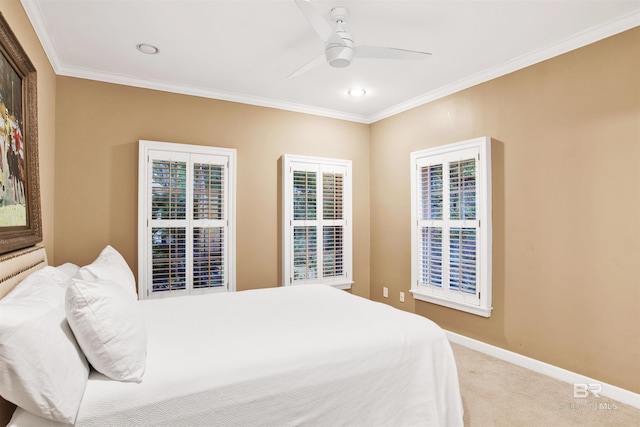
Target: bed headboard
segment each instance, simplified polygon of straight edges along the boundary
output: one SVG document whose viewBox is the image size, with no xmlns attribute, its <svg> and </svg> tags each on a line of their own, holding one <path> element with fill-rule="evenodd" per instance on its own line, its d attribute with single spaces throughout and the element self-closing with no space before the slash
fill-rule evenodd
<svg viewBox="0 0 640 427">
<path fill-rule="evenodd" d="M 9 253 L 0 256 L 0 298 L 2 298 L 7 294 L 21 281 L 30 274 L 46 266 L 47 266 L 47 258 L 45 249 L 41 246 L 35 246 L 30 248 Z"/>
<path fill-rule="evenodd" d="M 47 265 L 47 258 L 45 249 L 41 246 L 34 246 L 34 247 L 12 252 L 4 255 L 0 255 L 0 299 L 2 298 L 17 286 L 25 277 Z M 0 425 L 7 425 L 15 408 L 13 404 L 0 397 Z"/>
</svg>

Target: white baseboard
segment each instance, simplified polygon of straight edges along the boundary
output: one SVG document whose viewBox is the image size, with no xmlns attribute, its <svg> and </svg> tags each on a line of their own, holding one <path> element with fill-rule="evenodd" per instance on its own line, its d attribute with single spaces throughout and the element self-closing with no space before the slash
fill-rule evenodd
<svg viewBox="0 0 640 427">
<path fill-rule="evenodd" d="M 449 331 L 445 331 L 449 339 L 449 341 L 505 361 L 528 369 L 541 374 L 572 384 L 600 384 L 602 387 L 601 395 L 634 407 L 640 409 L 640 394 L 590 378 L 585 376 L 538 360 L 507 350 Z"/>
</svg>

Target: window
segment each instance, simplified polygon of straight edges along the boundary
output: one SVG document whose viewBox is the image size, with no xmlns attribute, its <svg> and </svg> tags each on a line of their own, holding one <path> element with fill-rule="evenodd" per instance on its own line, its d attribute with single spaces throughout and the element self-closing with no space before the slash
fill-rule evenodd
<svg viewBox="0 0 640 427">
<path fill-rule="evenodd" d="M 412 265 L 412 291 L 414 298 L 483 316 L 489 318 L 491 311 L 491 167 L 490 138 L 484 137 L 411 153 Z"/>
<path fill-rule="evenodd" d="M 283 155 L 283 285 L 312 284 L 316 283 L 329 284 L 342 289 L 350 289 L 352 284 L 351 177 L 351 161 L 287 155 Z"/>
<path fill-rule="evenodd" d="M 235 290 L 235 150 L 210 147 L 145 141 L 139 141 L 139 275 L 139 294 L 141 299 L 159 297 Z"/>
</svg>

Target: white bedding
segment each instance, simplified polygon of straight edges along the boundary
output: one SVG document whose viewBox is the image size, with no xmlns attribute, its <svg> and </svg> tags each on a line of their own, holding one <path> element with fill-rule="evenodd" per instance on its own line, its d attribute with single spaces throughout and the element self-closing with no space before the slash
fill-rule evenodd
<svg viewBox="0 0 640 427">
<path fill-rule="evenodd" d="M 325 426 L 395 426 L 400 425 L 461 426 L 463 413 L 454 358 L 444 331 L 429 320 L 325 286 L 288 287 L 143 301 L 139 302 L 148 330 L 147 367 L 141 383 L 127 383 L 110 380 L 95 371 L 91 373 L 76 422 L 77 426 L 125 426 L 129 425 L 206 426 L 300 425 Z M 30 414 L 18 408 L 9 426 L 62 426 Z"/>
</svg>

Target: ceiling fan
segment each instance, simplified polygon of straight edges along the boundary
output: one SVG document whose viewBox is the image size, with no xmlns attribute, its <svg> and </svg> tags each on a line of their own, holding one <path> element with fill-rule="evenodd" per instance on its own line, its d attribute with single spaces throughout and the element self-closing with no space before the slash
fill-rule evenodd
<svg viewBox="0 0 640 427">
<path fill-rule="evenodd" d="M 349 66 L 354 58 L 387 59 L 414 60 L 422 60 L 427 58 L 432 54 L 425 52 L 417 51 L 386 47 L 361 45 L 356 46 L 351 35 L 343 29 L 348 15 L 348 9 L 344 7 L 335 7 L 330 11 L 331 20 L 335 23 L 335 27 L 325 20 L 308 0 L 294 0 L 315 31 L 325 43 L 325 52 L 310 61 L 288 76 L 291 80 L 327 61 L 332 67 L 341 68 Z"/>
</svg>

